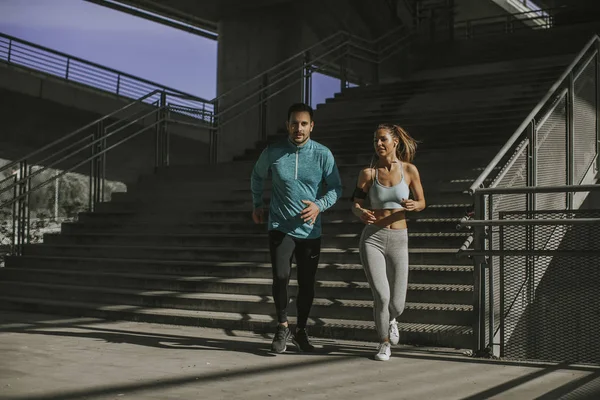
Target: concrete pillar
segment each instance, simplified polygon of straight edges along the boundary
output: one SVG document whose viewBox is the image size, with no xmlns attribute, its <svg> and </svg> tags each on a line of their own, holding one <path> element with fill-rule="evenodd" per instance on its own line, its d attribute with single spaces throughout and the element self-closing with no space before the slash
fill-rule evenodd
<svg viewBox="0 0 600 400">
<path fill-rule="evenodd" d="M 294 12 L 294 4 L 284 3 L 264 8 L 247 10 L 242 14 L 234 14 L 224 17 L 219 23 L 219 33 L 217 91 L 219 95 L 225 94 L 219 104 L 220 111 L 230 109 L 221 120 L 219 152 L 219 161 L 227 161 L 243 153 L 245 149 L 253 147 L 261 137 L 259 129 L 259 109 L 256 105 L 259 98 L 258 91 L 263 80 L 257 79 L 240 91 L 239 85 L 303 50 L 307 46 L 306 33 L 307 29 L 302 19 L 310 16 Z M 280 91 L 267 104 L 267 134 L 275 134 L 279 128 L 284 128 L 287 109 L 293 102 L 301 101 L 302 85 L 301 74 L 298 70 L 292 76 L 281 79 L 281 82 L 270 90 L 268 96 Z M 292 70 L 302 67 L 301 57 L 286 65 Z M 229 108 L 244 98 L 249 98 L 246 102 L 234 108 Z M 269 77 L 273 82 L 273 74 Z M 228 94 L 231 89 L 236 90 Z"/>
</svg>

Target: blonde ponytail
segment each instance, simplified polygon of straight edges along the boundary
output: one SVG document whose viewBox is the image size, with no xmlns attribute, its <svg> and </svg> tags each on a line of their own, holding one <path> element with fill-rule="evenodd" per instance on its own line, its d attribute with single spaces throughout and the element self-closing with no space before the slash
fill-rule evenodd
<svg viewBox="0 0 600 400">
<path fill-rule="evenodd" d="M 416 151 L 417 147 L 417 141 L 408 134 L 403 128 L 398 125 L 392 124 L 381 124 L 377 127 L 376 131 L 382 129 L 387 130 L 390 134 L 392 136 L 400 140 L 396 149 L 396 155 L 399 160 L 403 162 L 412 162 L 415 156 Z"/>
</svg>

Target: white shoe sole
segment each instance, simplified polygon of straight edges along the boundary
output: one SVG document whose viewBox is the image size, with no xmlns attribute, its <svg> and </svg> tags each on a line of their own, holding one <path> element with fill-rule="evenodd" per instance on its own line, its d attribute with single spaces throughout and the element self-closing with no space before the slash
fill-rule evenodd
<svg viewBox="0 0 600 400">
<path fill-rule="evenodd" d="M 271 351 L 275 353 L 280 354 L 284 353 L 287 349 L 287 345 L 286 345 L 283 350 L 279 352 L 272 348 L 271 347 Z"/>
<path fill-rule="evenodd" d="M 391 345 L 397 345 L 399 342 L 399 331 L 396 327 L 396 331 L 398 332 L 398 336 L 392 335 L 392 329 L 390 329 L 388 330 L 388 334 L 389 340 Z M 391 325 L 390 326 L 391 328 Z M 397 325 L 396 326 L 397 328 Z"/>
<path fill-rule="evenodd" d="M 388 361 L 390 358 L 390 356 L 384 355 L 380 356 L 378 353 L 374 358 L 378 361 Z"/>
</svg>

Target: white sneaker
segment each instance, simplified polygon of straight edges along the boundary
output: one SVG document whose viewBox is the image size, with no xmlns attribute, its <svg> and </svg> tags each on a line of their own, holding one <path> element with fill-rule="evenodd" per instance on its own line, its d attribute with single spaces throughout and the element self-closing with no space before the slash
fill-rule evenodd
<svg viewBox="0 0 600 400">
<path fill-rule="evenodd" d="M 375 356 L 375 359 L 381 361 L 388 361 L 391 355 L 391 346 L 389 342 L 383 342 L 379 345 L 378 352 Z"/>
<path fill-rule="evenodd" d="M 399 342 L 399 333 L 398 324 L 395 318 L 394 319 L 390 321 L 388 334 L 390 342 L 393 345 L 397 345 Z"/>
</svg>

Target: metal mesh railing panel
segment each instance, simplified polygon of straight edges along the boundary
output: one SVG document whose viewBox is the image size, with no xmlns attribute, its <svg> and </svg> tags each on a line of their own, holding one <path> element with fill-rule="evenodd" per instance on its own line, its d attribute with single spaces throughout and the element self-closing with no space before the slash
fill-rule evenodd
<svg viewBox="0 0 600 400">
<path fill-rule="evenodd" d="M 500 188 L 507 187 L 525 187 L 527 184 L 527 157 L 528 145 L 526 140 L 518 148 L 507 164 L 506 169 L 501 172 L 500 178 L 493 182 L 491 186 Z M 501 267 L 499 258 L 495 257 L 491 257 L 489 261 L 489 274 L 486 276 L 485 283 L 491 292 L 491 296 L 488 295 L 486 301 L 486 310 L 490 310 L 490 301 L 493 301 L 493 316 L 494 320 L 493 329 L 495 334 L 500 326 L 501 310 L 500 306 L 501 286 Z M 526 209 L 527 205 L 527 196 L 523 194 L 506 194 L 489 197 L 492 206 L 488 207 L 487 218 L 492 219 L 498 219 L 501 213 L 509 211 L 520 211 Z M 499 242 L 498 227 L 492 227 L 492 239 L 490 243 L 491 250 L 497 250 L 501 248 L 501 243 Z M 486 337 L 490 334 L 486 327 Z M 492 280 L 490 285 L 490 276 Z"/>
<path fill-rule="evenodd" d="M 503 288 L 502 305 L 504 316 L 504 326 L 502 338 L 503 356 L 507 358 L 556 361 L 600 363 L 600 348 L 597 344 L 597 339 L 600 335 L 600 319 L 596 318 L 600 306 L 600 293 L 597 288 L 600 284 L 600 228 L 597 224 L 575 225 L 532 226 L 527 228 L 522 226 L 507 226 L 502 229 L 501 237 L 506 251 L 527 249 L 524 243 L 531 243 L 524 256 L 504 256 L 502 262 L 504 269 L 502 283 Z M 600 210 L 561 211 L 527 213 L 509 213 L 502 216 L 506 219 L 523 219 L 527 218 L 550 219 L 600 218 Z M 531 240 L 531 236 L 541 236 L 550 238 L 544 243 Z M 555 250 L 554 256 L 541 252 Z"/>
<path fill-rule="evenodd" d="M 574 82 L 574 105 L 573 109 L 574 121 L 574 139 L 573 143 L 574 173 L 574 184 L 579 184 L 583 179 L 594 158 L 596 151 L 595 147 L 597 123 L 596 115 L 597 105 L 597 84 L 596 80 L 597 66 L 597 53 L 591 60 Z"/>
<path fill-rule="evenodd" d="M 567 126 L 566 111 L 566 105 L 567 101 L 564 95 L 557 103 L 546 120 L 537 127 L 537 161 L 536 186 L 548 186 L 563 185 L 567 184 L 566 147 Z M 536 195 L 536 209 L 541 210 L 546 210 L 566 208 L 566 193 L 545 193 Z"/>
</svg>

